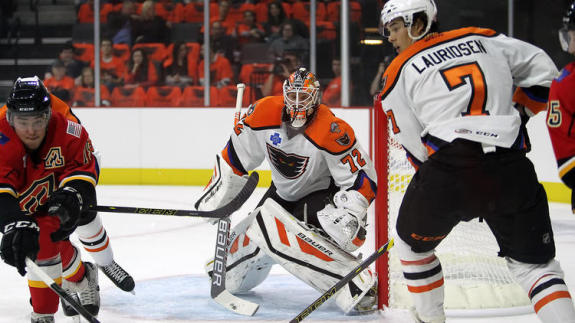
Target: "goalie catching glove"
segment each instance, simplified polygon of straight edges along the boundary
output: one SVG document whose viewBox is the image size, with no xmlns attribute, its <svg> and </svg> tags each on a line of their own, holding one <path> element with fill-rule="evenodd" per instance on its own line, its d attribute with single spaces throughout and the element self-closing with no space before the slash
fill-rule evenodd
<svg viewBox="0 0 575 323">
<path fill-rule="evenodd" d="M 83 205 L 81 194 L 74 188 L 66 185 L 65 187 L 61 188 L 54 192 L 47 204 L 49 214 L 57 216 L 60 220 L 60 228 L 51 234 L 52 241 L 60 241 L 68 238 L 70 234 L 74 232 L 81 218 L 80 217 Z"/>
<path fill-rule="evenodd" d="M 340 191 L 335 194 L 333 200 L 333 204 L 327 204 L 325 208 L 319 211 L 317 215 L 319 222 L 326 233 L 343 249 L 348 252 L 353 252 L 363 245 L 365 241 L 366 231 L 365 229 L 366 223 L 367 208 L 369 207 L 369 203 L 365 197 L 357 191 L 353 190 L 349 191 Z"/>
<path fill-rule="evenodd" d="M 248 174 L 241 176 L 234 173 L 230 165 L 218 154 L 216 157 L 216 162 L 213 174 L 210 180 L 203 190 L 201 196 L 194 205 L 196 210 L 205 211 L 210 211 L 222 206 L 231 201 L 241 190 L 247 181 L 248 179 Z M 208 219 L 207 221 L 213 224 L 217 223 L 219 219 Z"/>
</svg>

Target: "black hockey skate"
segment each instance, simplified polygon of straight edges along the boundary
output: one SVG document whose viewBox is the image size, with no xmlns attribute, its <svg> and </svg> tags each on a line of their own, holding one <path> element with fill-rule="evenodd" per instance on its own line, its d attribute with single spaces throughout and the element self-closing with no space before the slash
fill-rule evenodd
<svg viewBox="0 0 575 323">
<path fill-rule="evenodd" d="M 135 287 L 135 283 L 132 277 L 121 267 L 115 262 L 113 262 L 109 265 L 99 267 L 102 272 L 119 288 L 124 291 L 133 293 Z"/>
</svg>

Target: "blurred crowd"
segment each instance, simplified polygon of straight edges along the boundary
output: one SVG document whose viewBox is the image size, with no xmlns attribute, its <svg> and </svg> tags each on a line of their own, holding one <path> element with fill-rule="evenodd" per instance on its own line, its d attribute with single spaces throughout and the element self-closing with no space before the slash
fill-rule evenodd
<svg viewBox="0 0 575 323">
<path fill-rule="evenodd" d="M 101 32 L 100 53 L 101 87 L 101 106 L 204 106 L 204 79 L 203 0 L 182 0 L 108 1 L 102 0 L 100 10 Z M 305 65 L 309 55 L 309 2 L 268 0 L 256 1 L 219 0 L 210 2 L 210 38 L 209 47 L 210 97 L 212 106 L 233 106 L 235 101 L 235 83 L 246 83 L 247 103 L 267 95 L 281 95 L 283 80 L 300 65 Z M 73 106 L 94 106 L 94 43 L 73 40 L 62 48 L 58 56 L 45 73 L 44 82 L 50 91 Z M 333 40 L 336 36 L 335 22 L 339 21 L 340 1 L 317 1 L 318 39 Z M 324 101 L 331 105 L 340 105 L 341 69 L 334 45 L 333 53 L 331 82 L 324 84 Z M 77 24 L 94 24 L 93 0 L 87 0 L 78 6 Z M 351 19 L 358 24 L 361 20 L 361 3 L 351 0 Z"/>
</svg>

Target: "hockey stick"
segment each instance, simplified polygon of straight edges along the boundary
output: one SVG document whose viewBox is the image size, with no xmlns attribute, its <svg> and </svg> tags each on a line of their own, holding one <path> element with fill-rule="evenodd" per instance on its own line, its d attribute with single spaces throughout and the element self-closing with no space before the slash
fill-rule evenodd
<svg viewBox="0 0 575 323">
<path fill-rule="evenodd" d="M 227 248 L 229 241 L 229 233 L 231 222 L 230 217 L 223 217 L 217 223 L 218 227 L 216 244 L 212 277 L 211 296 L 217 303 L 234 312 L 244 315 L 254 315 L 260 305 L 235 296 L 225 289 L 225 282 L 227 258 Z M 238 93 L 237 91 L 236 104 L 234 118 L 234 126 L 238 125 L 241 115 L 241 110 L 243 94 L 245 86 L 242 82 L 237 85 Z"/>
<path fill-rule="evenodd" d="M 334 295 L 344 286 L 348 283 L 356 276 L 365 269 L 369 267 L 375 260 L 388 251 L 394 244 L 393 239 L 392 239 L 384 245 L 380 247 L 377 251 L 372 254 L 352 271 L 339 281 L 327 291 L 323 294 L 304 310 L 291 320 L 290 319 L 290 323 L 302 322 L 305 318 L 330 298 Z"/>
<path fill-rule="evenodd" d="M 108 206 L 99 205 L 91 208 L 92 211 L 96 211 L 118 213 L 149 214 L 155 215 L 178 216 L 183 216 L 209 218 L 222 218 L 229 215 L 241 207 L 250 196 L 255 189 L 259 180 L 259 174 L 256 172 L 252 172 L 248 179 L 248 180 L 239 193 L 227 204 L 217 209 L 210 211 L 187 210 L 165 209 L 146 208 L 136 207 Z"/>
<path fill-rule="evenodd" d="M 79 313 L 90 323 L 101 323 L 98 319 L 90 313 L 79 303 L 74 298 L 64 291 L 64 289 L 60 286 L 33 261 L 27 257 L 25 260 L 27 268 L 33 273 L 41 278 L 42 281 L 61 298 L 65 300 Z"/>
</svg>

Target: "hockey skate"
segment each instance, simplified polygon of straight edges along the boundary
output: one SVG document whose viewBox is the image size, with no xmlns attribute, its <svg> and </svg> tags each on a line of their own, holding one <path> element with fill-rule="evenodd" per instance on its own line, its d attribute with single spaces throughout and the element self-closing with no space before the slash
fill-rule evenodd
<svg viewBox="0 0 575 323">
<path fill-rule="evenodd" d="M 41 314 L 33 312 L 31 314 L 31 323 L 53 323 L 55 322 L 53 314 Z"/>
<path fill-rule="evenodd" d="M 79 300 L 79 303 L 92 315 L 97 316 L 100 306 L 100 300 L 98 280 L 98 272 L 95 264 L 84 262 L 85 270 L 85 276 L 79 283 L 72 283 L 68 282 L 65 291 L 71 296 Z M 78 316 L 77 311 L 63 299 L 61 301 L 62 308 L 66 316 Z"/>
<path fill-rule="evenodd" d="M 124 291 L 134 293 L 135 283 L 132 277 L 121 267 L 114 261 L 110 265 L 104 266 L 99 266 L 100 270 L 119 288 Z"/>
</svg>

